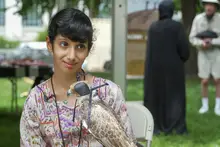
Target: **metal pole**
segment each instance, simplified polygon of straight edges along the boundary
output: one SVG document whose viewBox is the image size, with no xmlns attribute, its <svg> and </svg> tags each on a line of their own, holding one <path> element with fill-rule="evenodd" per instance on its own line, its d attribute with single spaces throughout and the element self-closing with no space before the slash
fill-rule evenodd
<svg viewBox="0 0 220 147">
<path fill-rule="evenodd" d="M 113 0 L 112 11 L 113 12 L 112 15 L 112 79 L 115 83 L 119 85 L 122 90 L 123 93 L 125 98 L 126 98 L 126 92 L 127 94 L 126 87 L 126 77 L 127 73 L 126 62 L 126 58 L 127 38 L 127 0 Z"/>
<path fill-rule="evenodd" d="M 151 141 L 148 141 L 147 139 L 146 147 L 151 147 Z"/>
</svg>

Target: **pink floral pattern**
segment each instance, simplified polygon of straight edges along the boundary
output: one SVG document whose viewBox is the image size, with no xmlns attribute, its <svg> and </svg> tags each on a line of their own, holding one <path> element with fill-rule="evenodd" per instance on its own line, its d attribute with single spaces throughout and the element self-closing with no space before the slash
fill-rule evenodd
<svg viewBox="0 0 220 147">
<path fill-rule="evenodd" d="M 40 89 L 36 87 L 32 89 L 25 103 L 20 122 L 20 147 L 62 147 L 62 140 L 59 128 L 57 113 L 55 102 L 52 96 L 52 93 L 49 89 L 45 81 L 39 85 Z M 125 130 L 127 134 L 135 140 L 128 115 L 123 95 L 120 88 L 114 83 L 108 80 L 100 78 L 94 78 L 92 86 L 97 86 L 105 82 L 109 83 L 109 86 L 100 88 L 98 90 L 98 95 L 111 107 L 118 113 L 120 114 L 122 122 L 124 123 Z M 73 123 L 73 115 L 74 107 L 68 106 L 61 102 L 58 102 L 58 109 L 61 123 L 61 127 L 63 132 L 66 147 L 78 147 L 79 142 L 80 124 L 80 117 L 79 110 L 76 105 L 75 112 L 75 120 Z M 82 130 L 82 138 L 80 143 L 82 147 L 102 147 L 102 145 L 98 142 L 89 134 L 84 127 Z M 50 99 L 45 102 L 45 96 Z"/>
</svg>

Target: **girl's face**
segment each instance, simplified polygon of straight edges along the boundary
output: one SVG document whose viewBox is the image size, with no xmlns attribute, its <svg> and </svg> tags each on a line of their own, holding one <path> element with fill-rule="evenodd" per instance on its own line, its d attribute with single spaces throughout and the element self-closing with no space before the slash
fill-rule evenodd
<svg viewBox="0 0 220 147">
<path fill-rule="evenodd" d="M 67 38 L 60 35 L 57 35 L 54 40 L 53 45 L 50 41 L 48 36 L 47 39 L 47 45 L 48 49 L 52 54 L 54 62 L 54 69 L 66 73 L 71 74 L 76 72 L 80 70 L 83 63 L 85 59 L 88 55 L 89 54 L 88 43 L 85 43 L 75 42 Z"/>
</svg>

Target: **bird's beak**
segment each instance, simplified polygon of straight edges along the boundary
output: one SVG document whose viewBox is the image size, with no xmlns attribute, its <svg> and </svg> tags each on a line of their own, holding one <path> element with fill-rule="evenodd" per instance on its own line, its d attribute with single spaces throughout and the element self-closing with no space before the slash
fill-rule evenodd
<svg viewBox="0 0 220 147">
<path fill-rule="evenodd" d="M 72 92 L 70 88 L 67 92 L 67 96 L 73 95 L 72 94 Z"/>
</svg>

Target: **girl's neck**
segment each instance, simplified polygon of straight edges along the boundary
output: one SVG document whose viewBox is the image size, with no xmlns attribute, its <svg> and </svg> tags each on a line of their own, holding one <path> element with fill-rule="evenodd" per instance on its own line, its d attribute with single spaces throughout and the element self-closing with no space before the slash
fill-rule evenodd
<svg viewBox="0 0 220 147">
<path fill-rule="evenodd" d="M 54 89 L 58 90 L 58 89 L 62 90 L 66 90 L 67 91 L 69 89 L 70 85 L 77 81 L 76 76 L 76 74 L 74 74 L 71 76 L 66 76 L 61 74 L 55 73 L 53 73 L 55 74 L 51 77 L 53 81 L 54 86 L 55 85 L 54 87 L 57 87 Z"/>
<path fill-rule="evenodd" d="M 56 86 L 54 86 L 57 92 L 58 90 L 61 91 L 67 91 L 73 83 L 77 82 L 77 77 L 78 75 L 81 81 L 82 80 L 83 80 L 84 75 L 82 74 L 83 72 L 81 71 L 79 72 L 77 72 L 70 75 L 62 74 L 64 73 L 54 72 L 54 73 L 52 77 L 51 77 L 53 81 L 53 84 Z M 80 74 L 82 76 L 79 76 Z"/>
</svg>

